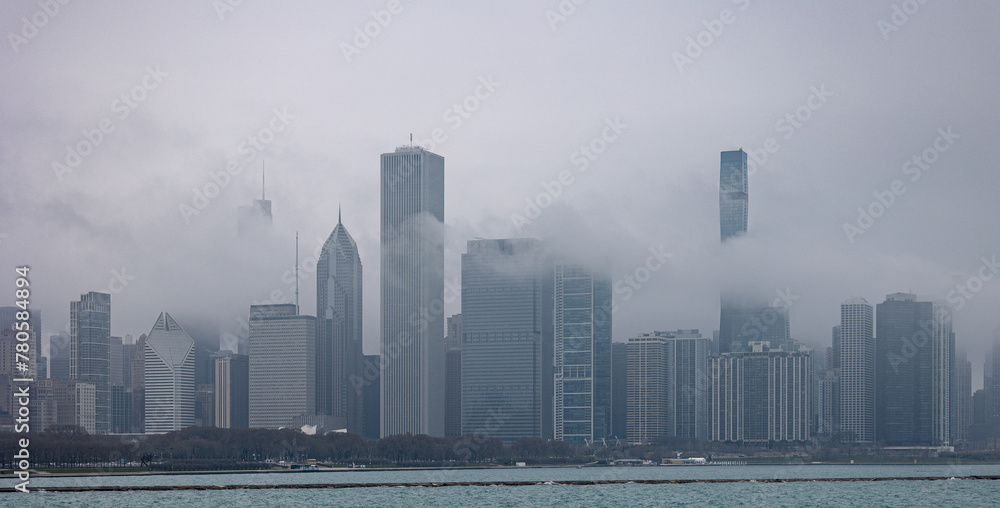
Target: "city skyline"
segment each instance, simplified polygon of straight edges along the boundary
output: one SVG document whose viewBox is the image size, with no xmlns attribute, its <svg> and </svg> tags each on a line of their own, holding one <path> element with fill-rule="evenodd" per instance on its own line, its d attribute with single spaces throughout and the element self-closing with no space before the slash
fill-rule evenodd
<svg viewBox="0 0 1000 508">
<path fill-rule="evenodd" d="M 367 9 L 314 5 L 294 9 L 244 4 L 222 19 L 204 4 L 182 3 L 173 8 L 150 6 L 141 13 L 112 2 L 84 9 L 68 6 L 30 42 L 0 53 L 5 68 L 0 168 L 7 186 L 0 198 L 0 263 L 33 265 L 34 308 L 44 311 L 46 336 L 66 329 L 65 303 L 90 290 L 113 294 L 112 336 L 139 335 L 163 308 L 181 321 L 243 295 L 262 303 L 276 289 L 291 299 L 291 285 L 282 280 L 293 264 L 293 231 L 300 230 L 303 265 L 321 247 L 341 202 L 366 266 L 365 351 L 377 352 L 379 283 L 376 155 L 413 137 L 449 159 L 445 254 L 446 280 L 457 280 L 461 252 L 469 239 L 601 232 L 608 241 L 580 247 L 615 251 L 613 283 L 633 275 L 653 247 L 671 253 L 670 263 L 627 296 L 619 292 L 614 341 L 653 329 L 718 327 L 718 283 L 731 265 L 718 246 L 718 152 L 741 147 L 748 153 L 753 199 L 747 235 L 732 249 L 756 269 L 746 277 L 773 301 L 779 289 L 797 297 L 790 312 L 794 337 L 812 346 L 825 341 L 841 300 L 855 294 L 874 302 L 896 290 L 954 303 L 957 340 L 973 358 L 983 354 L 996 323 L 991 311 L 1000 293 L 995 277 L 971 281 L 1000 248 L 988 220 L 1000 211 L 990 192 L 999 183 L 991 165 L 993 67 L 981 61 L 998 47 L 987 23 L 998 7 L 989 3 L 925 6 L 897 31 L 883 33 L 877 22 L 890 18 L 891 2 L 857 6 L 773 4 L 579 6 L 575 14 L 552 27 L 542 6 L 526 3 L 473 7 L 444 15 L 408 4 L 370 45 L 348 60 L 340 50 L 370 18 Z M 243 247 L 236 242 L 237 209 L 261 198 L 260 169 L 266 158 L 273 241 Z M 675 59 L 727 7 L 737 19 L 698 57 L 678 70 Z M 57 175 L 52 163 L 66 164 L 67 148 L 86 141 L 107 117 L 115 128 L 70 172 Z M 38 9 L 34 4 L 2 6 L 9 32 Z M 240 254 L 261 257 L 260 280 L 246 280 Z M 301 280 L 302 307 L 313 309 L 314 276 Z M 259 34 L 294 26 L 294 35 L 277 43 Z M 241 42 L 237 51 L 223 51 L 220 32 Z M 186 44 L 176 44 L 176 25 L 188 27 Z M 975 386 L 981 382 L 982 362 L 973 362 Z M 519 232 L 511 215 L 531 217 Z M 458 312 L 458 300 L 448 303 L 445 316 Z M 63 79 L 64 69 L 74 69 L 75 83 Z M 935 232 L 936 242 L 920 240 L 925 231 Z M 454 43 L 474 26 L 477 36 Z M 527 27 L 512 41 L 510 27 Z M 198 213 L 182 215 L 182 203 Z"/>
</svg>

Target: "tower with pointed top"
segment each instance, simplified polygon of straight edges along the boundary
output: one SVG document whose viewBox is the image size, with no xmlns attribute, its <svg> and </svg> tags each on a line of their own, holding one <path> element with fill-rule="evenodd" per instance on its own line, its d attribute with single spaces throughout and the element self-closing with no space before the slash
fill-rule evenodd
<svg viewBox="0 0 1000 508">
<path fill-rule="evenodd" d="M 265 173 L 262 165 L 262 192 L 260 200 L 253 200 L 253 204 L 249 206 L 238 207 L 238 239 L 243 240 L 259 235 L 272 225 L 272 217 L 271 200 L 266 200 L 265 187 Z"/>
<path fill-rule="evenodd" d="M 144 373 L 145 396 L 144 409 L 145 432 L 149 434 L 164 433 L 195 426 L 194 410 L 195 406 L 195 360 L 194 341 L 176 322 L 168 313 L 162 311 L 146 339 L 144 347 L 145 368 Z"/>
<path fill-rule="evenodd" d="M 341 214 L 338 209 L 338 222 L 322 248 L 317 268 L 316 408 L 317 413 L 345 418 L 348 432 L 360 434 L 362 430 L 362 391 L 364 387 L 360 375 L 363 363 L 362 336 L 362 265 L 356 243 L 343 224 Z"/>
</svg>

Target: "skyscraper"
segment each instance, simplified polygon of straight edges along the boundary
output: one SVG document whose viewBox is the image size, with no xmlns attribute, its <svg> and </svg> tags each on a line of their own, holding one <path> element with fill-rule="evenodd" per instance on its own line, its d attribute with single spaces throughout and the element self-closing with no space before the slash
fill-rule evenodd
<svg viewBox="0 0 1000 508">
<path fill-rule="evenodd" d="M 873 334 L 873 308 L 864 298 L 852 298 L 841 304 L 840 343 L 840 428 L 843 440 L 854 442 L 872 442 L 875 438 L 875 362 L 875 342 Z"/>
<path fill-rule="evenodd" d="M 164 433 L 182 429 L 195 425 L 195 376 L 194 341 L 175 321 L 168 313 L 162 311 L 145 341 L 144 356 L 145 395 L 144 410 L 145 434 Z"/>
<path fill-rule="evenodd" d="M 918 302 L 914 294 L 896 293 L 885 296 L 886 300 L 876 306 L 876 414 L 876 440 L 885 442 L 886 446 L 930 446 L 938 444 L 932 438 L 933 348 L 931 335 L 933 318 L 933 304 L 929 302 Z"/>
<path fill-rule="evenodd" d="M 604 265 L 597 267 L 559 259 L 555 264 L 554 285 L 555 308 L 554 313 L 554 378 L 555 382 L 554 439 L 579 443 L 606 438 L 610 431 L 611 389 L 611 350 L 612 306 L 610 266 Z"/>
<path fill-rule="evenodd" d="M 269 229 L 273 221 L 272 216 L 271 201 L 265 199 L 264 180 L 265 176 L 262 168 L 262 194 L 260 200 L 253 200 L 252 206 L 243 206 L 238 208 L 238 238 L 242 240 L 258 236 L 262 234 Z"/>
<path fill-rule="evenodd" d="M 624 442 L 627 438 L 628 386 L 628 343 L 616 342 L 612 344 L 612 405 L 611 434 Z"/>
<path fill-rule="evenodd" d="M 539 239 L 469 240 L 466 254 L 462 254 L 462 330 L 463 338 L 461 362 L 462 414 L 462 435 L 479 434 L 510 441 L 524 437 L 550 439 L 552 430 L 552 289 L 551 270 Z"/>
<path fill-rule="evenodd" d="M 362 339 L 362 266 L 356 243 L 344 226 L 338 212 L 338 222 L 322 248 L 317 268 L 316 413 L 346 418 L 348 432 L 360 434 L 362 430 L 362 398 L 361 387 L 351 383 L 361 372 L 363 362 Z"/>
<path fill-rule="evenodd" d="M 679 330 L 670 332 L 655 332 L 630 338 L 628 344 L 628 442 L 645 443 L 668 437 L 705 440 L 708 432 L 709 373 L 708 368 L 710 339 L 702 338 L 698 330 Z"/>
<path fill-rule="evenodd" d="M 249 359 L 247 355 L 231 354 L 215 359 L 215 378 L 216 386 L 214 407 L 215 411 L 215 426 L 222 428 L 249 428 Z"/>
<path fill-rule="evenodd" d="M 461 367 L 462 357 L 462 316 L 460 313 L 447 318 L 446 348 L 445 413 L 445 437 L 458 437 L 462 435 L 462 371 Z"/>
<path fill-rule="evenodd" d="M 277 428 L 290 425 L 295 417 L 315 414 L 315 360 L 316 322 L 313 316 L 297 315 L 296 304 L 277 304 L 273 305 L 251 305 L 249 323 L 249 427 L 254 428 Z"/>
<path fill-rule="evenodd" d="M 95 432 L 101 434 L 108 433 L 110 426 L 110 400 L 109 395 L 110 373 L 110 349 L 111 295 L 106 293 L 89 292 L 70 304 L 70 378 L 94 385 L 95 415 Z"/>
<path fill-rule="evenodd" d="M 955 367 L 955 380 L 954 395 L 952 403 L 955 416 L 952 443 L 960 443 L 968 441 L 973 418 L 972 395 L 972 363 L 967 359 L 967 354 L 963 349 L 956 354 Z"/>
<path fill-rule="evenodd" d="M 381 156 L 381 268 L 380 293 L 382 377 L 380 386 L 381 408 L 381 436 L 408 433 L 444 436 L 444 258 L 443 253 L 444 189 L 444 158 L 417 146 L 404 146 Z"/>
<path fill-rule="evenodd" d="M 29 315 L 28 321 L 30 330 L 35 334 L 35 339 L 32 343 L 31 357 L 35 364 L 36 379 L 45 378 L 48 374 L 48 370 L 47 359 L 42 356 L 42 339 L 43 335 L 42 326 L 42 311 L 37 309 L 31 309 Z M 18 307 L 0 307 L 0 331 L 9 329 L 13 329 L 15 323 L 17 322 L 16 317 L 17 313 L 24 311 Z"/>
<path fill-rule="evenodd" d="M 710 360 L 711 377 L 710 425 L 709 440 L 751 443 L 767 443 L 773 441 L 805 441 L 811 438 L 812 359 L 810 350 L 785 351 L 780 348 L 772 349 L 767 342 L 752 342 L 746 352 L 725 353 Z"/>
<path fill-rule="evenodd" d="M 720 184 L 719 188 L 720 196 L 720 225 L 722 242 L 746 234 L 748 222 L 748 175 L 747 154 L 742 149 L 734 151 L 725 151 L 721 153 Z"/>
</svg>

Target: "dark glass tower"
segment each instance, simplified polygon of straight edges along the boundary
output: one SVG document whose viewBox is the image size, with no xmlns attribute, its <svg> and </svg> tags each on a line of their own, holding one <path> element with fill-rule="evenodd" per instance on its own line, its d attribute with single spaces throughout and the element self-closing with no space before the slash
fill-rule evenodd
<svg viewBox="0 0 1000 508">
<path fill-rule="evenodd" d="M 363 397 L 360 374 L 363 366 L 362 333 L 362 267 L 356 243 L 344 226 L 338 212 L 338 223 L 322 247 L 317 269 L 316 413 L 345 418 L 348 432 L 358 434 L 362 433 L 363 419 L 362 407 Z"/>
<path fill-rule="evenodd" d="M 462 435 L 485 435 L 509 441 L 524 437 L 550 439 L 552 430 L 552 292 L 551 271 L 539 240 L 533 239 L 469 240 L 466 254 L 462 254 L 462 318 L 461 387 Z"/>
<path fill-rule="evenodd" d="M 726 151 L 721 153 L 720 185 L 720 212 L 721 240 L 725 242 L 731 238 L 743 235 L 747 232 L 748 214 L 748 175 L 747 154 L 741 149 L 734 151 Z"/>
<path fill-rule="evenodd" d="M 95 433 L 106 434 L 110 429 L 110 346 L 111 294 L 90 292 L 81 296 L 80 300 L 71 302 L 70 317 L 70 379 L 95 384 Z"/>
</svg>

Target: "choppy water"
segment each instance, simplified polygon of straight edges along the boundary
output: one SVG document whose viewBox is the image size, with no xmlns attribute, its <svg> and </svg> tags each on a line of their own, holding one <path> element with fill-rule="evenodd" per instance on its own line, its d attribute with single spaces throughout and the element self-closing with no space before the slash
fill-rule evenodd
<svg viewBox="0 0 1000 508">
<path fill-rule="evenodd" d="M 136 485 L 188 485 L 425 482 L 474 481 L 521 481 L 556 482 L 552 485 L 424 488 L 400 487 L 203 491 L 40 493 L 27 495 L 10 493 L 14 482 L 5 478 L 0 484 L 5 492 L 0 495 L 0 506 L 78 507 L 83 506 L 127 507 L 308 506 L 555 506 L 647 506 L 700 504 L 707 506 L 1000 506 L 1000 481 L 974 480 L 849 482 L 681 484 L 655 485 L 629 484 L 570 486 L 557 484 L 561 481 L 580 480 L 701 479 L 831 478 L 1000 475 L 1000 466 L 861 466 L 795 465 L 791 466 L 711 466 L 607 468 L 537 468 L 489 470 L 367 471 L 333 472 L 32 478 L 31 489 L 59 486 Z"/>
</svg>

